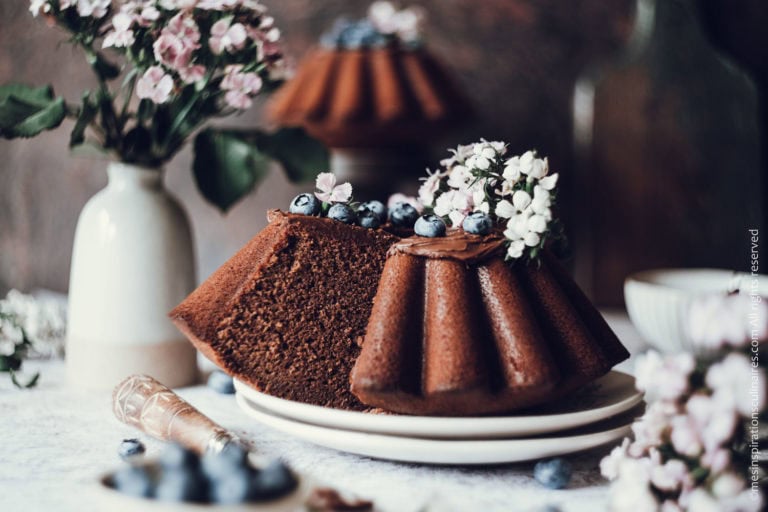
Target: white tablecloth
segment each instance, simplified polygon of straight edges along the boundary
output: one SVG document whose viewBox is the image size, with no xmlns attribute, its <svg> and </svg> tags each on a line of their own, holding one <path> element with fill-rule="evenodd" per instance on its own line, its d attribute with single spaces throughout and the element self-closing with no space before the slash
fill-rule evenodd
<svg viewBox="0 0 768 512">
<path fill-rule="evenodd" d="M 572 481 L 566 490 L 548 490 L 537 484 L 532 475 L 533 462 L 485 468 L 438 467 L 380 461 L 337 452 L 297 440 L 256 423 L 238 409 L 233 396 L 220 395 L 202 385 L 178 390 L 179 394 L 218 423 L 255 441 L 262 454 L 284 458 L 296 469 L 328 484 L 373 500 L 378 510 L 398 512 L 435 511 L 537 511 L 550 504 L 557 505 L 564 512 L 594 512 L 605 509 L 607 485 L 597 470 L 598 461 L 611 447 L 605 447 L 569 457 L 575 471 Z M 122 438 L 139 437 L 147 444 L 150 457 L 160 449 L 161 444 L 118 422 L 112 415 L 109 394 L 77 392 L 66 387 L 63 361 L 31 362 L 24 363 L 27 371 L 41 370 L 42 375 L 37 388 L 23 391 L 14 389 L 5 374 L 0 374 L 0 511 L 27 512 L 44 511 L 109 512 L 97 491 L 96 477 L 120 465 L 116 450 Z M 623 313 L 609 312 L 605 316 L 633 355 L 642 349 L 643 343 Z M 620 365 L 620 369 L 631 370 L 631 360 Z"/>
</svg>

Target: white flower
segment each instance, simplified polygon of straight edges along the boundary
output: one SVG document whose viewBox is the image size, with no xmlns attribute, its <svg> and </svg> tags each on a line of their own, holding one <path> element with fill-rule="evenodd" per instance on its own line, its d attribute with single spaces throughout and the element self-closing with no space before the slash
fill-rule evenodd
<svg viewBox="0 0 768 512">
<path fill-rule="evenodd" d="M 717 500 L 712 496 L 703 488 L 696 488 L 689 493 L 687 501 L 687 510 L 695 512 L 724 512 Z"/>
<path fill-rule="evenodd" d="M 505 166 L 503 173 L 503 176 L 507 183 L 510 187 L 517 183 L 520 179 L 522 175 L 520 167 L 520 156 L 514 156 L 506 161 Z"/>
<path fill-rule="evenodd" d="M 540 179 L 547 175 L 548 171 L 548 162 L 546 158 L 544 159 L 534 158 L 531 164 L 531 167 L 528 173 L 528 180 L 536 179 Z"/>
<path fill-rule="evenodd" d="M 516 209 L 511 202 L 503 198 L 497 205 L 495 210 L 495 214 L 499 217 L 507 219 L 512 218 L 516 213 Z"/>
<path fill-rule="evenodd" d="M 731 404 L 721 402 L 715 397 L 697 393 L 690 398 L 686 404 L 686 411 L 689 417 L 697 427 L 705 450 L 714 451 L 732 438 L 736 428 L 738 418 Z"/>
<path fill-rule="evenodd" d="M 745 488 L 745 482 L 741 477 L 731 472 L 727 472 L 719 475 L 712 484 L 712 494 L 718 498 L 727 498 L 736 496 Z"/>
<path fill-rule="evenodd" d="M 490 212 L 490 203 L 486 201 L 483 201 L 479 203 L 476 203 L 475 207 L 475 211 L 479 211 L 483 213 L 489 214 Z"/>
<path fill-rule="evenodd" d="M 468 167 L 475 168 L 481 170 L 485 170 L 489 169 L 492 161 L 483 156 L 473 155 L 468 159 L 466 163 Z"/>
<path fill-rule="evenodd" d="M 624 459 L 628 458 L 628 450 L 630 443 L 629 438 L 624 438 L 621 445 L 614 447 L 611 452 L 600 461 L 599 467 L 602 475 L 609 480 L 613 480 L 618 477 L 620 464 Z"/>
<path fill-rule="evenodd" d="M 443 176 L 438 170 L 430 174 L 428 170 L 428 176 L 420 187 L 418 192 L 419 200 L 425 205 L 430 206 L 434 203 L 435 197 L 434 199 L 435 194 L 439 189 L 441 180 Z"/>
<path fill-rule="evenodd" d="M 754 329 L 755 338 L 761 340 L 768 337 L 768 304 L 762 301 L 753 303 L 753 299 L 748 294 L 712 294 L 697 298 L 692 301 L 689 309 L 686 323 L 688 336 L 696 346 L 706 350 L 716 350 L 728 345 L 735 346 L 745 346 L 752 337 L 752 330 Z"/>
<path fill-rule="evenodd" d="M 537 233 L 529 232 L 524 235 L 523 239 L 526 246 L 531 247 L 536 247 L 541 241 L 540 237 Z"/>
<path fill-rule="evenodd" d="M 437 197 L 435 204 L 433 209 L 435 214 L 441 217 L 449 215 L 453 208 L 452 203 L 453 197 L 456 192 L 452 190 L 444 193 Z"/>
<path fill-rule="evenodd" d="M 532 199 L 530 195 L 526 192 L 522 190 L 518 190 L 513 194 L 512 199 L 512 203 L 517 210 L 523 212 L 531 203 Z"/>
<path fill-rule="evenodd" d="M 467 214 L 459 210 L 452 210 L 448 215 L 451 222 L 451 226 L 456 227 L 461 226 Z"/>
<path fill-rule="evenodd" d="M 472 179 L 472 175 L 468 168 L 462 165 L 454 165 L 450 171 L 449 170 L 447 183 L 449 187 L 460 189 L 465 188 L 468 182 Z"/>
<path fill-rule="evenodd" d="M 76 4 L 78 14 L 82 17 L 86 17 L 103 18 L 107 13 L 111 4 L 111 0 L 71 0 L 67 1 L 61 1 L 59 6 L 63 9 Z"/>
<path fill-rule="evenodd" d="M 528 151 L 521 155 L 518 159 L 517 164 L 519 167 L 521 174 L 527 175 L 531 172 L 533 163 L 535 159 L 535 153 L 532 151 Z"/>
<path fill-rule="evenodd" d="M 521 257 L 525 248 L 524 242 L 520 241 L 512 241 L 509 245 L 507 251 L 507 255 L 509 258 L 516 259 Z"/>
<path fill-rule="evenodd" d="M 713 391 L 713 400 L 720 403 L 725 407 L 732 407 L 744 417 L 750 417 L 754 406 L 759 412 L 765 405 L 765 376 L 762 369 L 752 367 L 750 360 L 742 354 L 736 353 L 731 353 L 721 362 L 710 367 L 706 376 L 706 383 Z M 759 391 L 752 394 L 753 378 L 755 382 L 755 389 Z"/>
<path fill-rule="evenodd" d="M 29 9 L 33 16 L 36 17 L 41 14 L 45 14 L 51 12 L 51 6 L 48 0 L 31 0 Z"/>
<path fill-rule="evenodd" d="M 329 172 L 318 174 L 316 181 L 316 187 L 320 192 L 314 192 L 317 198 L 324 202 L 346 202 L 351 199 L 352 191 L 352 184 L 346 183 L 336 185 L 337 180 L 334 174 Z"/>
<path fill-rule="evenodd" d="M 136 87 L 136 93 L 139 98 L 144 99 L 148 99 L 157 104 L 161 104 L 167 102 L 173 89 L 174 85 L 173 79 L 170 75 L 166 74 L 162 67 L 158 66 L 151 66 L 137 82 Z"/>
<path fill-rule="evenodd" d="M 687 466 L 684 462 L 678 459 L 671 459 L 662 465 L 658 465 L 653 468 L 651 474 L 651 480 L 654 486 L 664 491 L 670 492 L 677 490 L 683 486 L 688 486 L 692 485 L 693 481 Z"/>
<path fill-rule="evenodd" d="M 682 415 L 678 415 L 671 419 L 672 428 L 670 439 L 676 451 L 683 455 L 690 457 L 696 457 L 701 454 L 703 448 L 703 444 L 699 434 L 699 429 L 695 422 L 688 416 Z"/>
<path fill-rule="evenodd" d="M 532 232 L 541 234 L 545 232 L 547 228 L 547 220 L 544 216 L 540 215 L 532 215 L 527 222 L 527 228 Z"/>
<path fill-rule="evenodd" d="M 507 228 L 504 233 L 505 237 L 511 240 L 522 240 L 528 231 L 527 229 L 528 217 L 523 214 L 519 215 L 514 215 L 507 221 Z"/>
<path fill-rule="evenodd" d="M 675 400 L 689 389 L 689 377 L 695 365 L 694 357 L 690 353 L 662 356 L 657 352 L 652 350 L 639 356 L 635 367 L 636 385 L 639 390 L 645 391 L 649 400 L 653 401 L 657 399 L 666 400 Z"/>
<path fill-rule="evenodd" d="M 731 459 L 729 450 L 724 448 L 719 448 L 714 450 L 708 451 L 703 454 L 701 460 L 702 466 L 709 468 L 714 473 L 719 473 L 725 470 L 730 463 Z"/>
<path fill-rule="evenodd" d="M 213 53 L 218 55 L 226 51 L 229 52 L 243 48 L 247 37 L 247 33 L 245 27 L 240 23 L 236 23 L 232 24 L 232 18 L 225 18 L 215 22 L 211 28 L 211 36 L 209 40 L 209 45 Z"/>
<path fill-rule="evenodd" d="M 556 173 L 551 175 L 541 178 L 539 182 L 539 186 L 545 190 L 549 191 L 554 189 L 557 183 L 559 176 L 560 175 Z"/>
<path fill-rule="evenodd" d="M 632 425 L 632 430 L 636 440 L 629 447 L 629 452 L 631 456 L 638 457 L 643 456 L 651 449 L 660 445 L 671 427 L 670 420 L 677 413 L 677 409 L 673 404 L 666 402 L 651 402 L 643 416 Z"/>
<path fill-rule="evenodd" d="M 135 40 L 135 36 L 131 28 L 133 24 L 133 16 L 122 12 L 116 14 L 112 18 L 112 24 L 113 30 L 108 33 L 105 37 L 102 45 L 104 48 L 111 47 L 127 47 L 133 44 Z"/>
</svg>

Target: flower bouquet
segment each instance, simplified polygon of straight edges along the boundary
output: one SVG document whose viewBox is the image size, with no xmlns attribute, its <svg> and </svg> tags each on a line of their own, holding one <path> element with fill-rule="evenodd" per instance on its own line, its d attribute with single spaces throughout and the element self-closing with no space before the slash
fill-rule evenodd
<svg viewBox="0 0 768 512">
<path fill-rule="evenodd" d="M 653 350 L 640 357 L 636 366 L 637 388 L 645 393 L 649 405 L 644 416 L 633 424 L 634 441 L 627 439 L 600 463 L 601 471 L 612 482 L 610 502 L 611 510 L 641 512 L 649 511 L 743 512 L 764 510 L 765 472 L 760 454 L 765 436 L 760 424 L 766 421 L 766 377 L 759 361 L 759 347 L 768 337 L 768 308 L 760 296 L 737 295 L 704 297 L 691 305 L 689 334 L 702 352 L 698 357 L 685 353 L 663 356 Z"/>
<path fill-rule="evenodd" d="M 157 169 L 170 160 L 195 134 L 194 175 L 204 197 L 225 211 L 265 175 L 270 157 L 282 162 L 290 179 L 302 179 L 304 170 L 328 165 L 325 149 L 298 130 L 283 130 L 270 134 L 259 131 L 244 132 L 201 128 L 210 120 L 243 112 L 251 106 L 256 96 L 275 87 L 286 76 L 286 63 L 280 48 L 280 32 L 262 4 L 256 0 L 31 0 L 30 11 L 68 33 L 68 41 L 82 50 L 98 81 L 95 90 L 84 92 L 78 105 L 55 96 L 50 86 L 36 88 L 18 84 L 0 85 L 0 135 L 7 138 L 30 137 L 58 126 L 66 117 L 75 121 L 70 140 L 70 147 L 94 149 L 122 162 Z"/>
</svg>

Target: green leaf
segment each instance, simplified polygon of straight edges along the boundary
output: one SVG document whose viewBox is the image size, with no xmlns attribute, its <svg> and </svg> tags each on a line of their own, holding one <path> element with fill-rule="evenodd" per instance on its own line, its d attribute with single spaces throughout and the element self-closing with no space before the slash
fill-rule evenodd
<svg viewBox="0 0 768 512">
<path fill-rule="evenodd" d="M 20 368 L 22 361 L 18 356 L 14 355 L 10 355 L 6 356 L 0 356 L 0 372 L 9 372 Z"/>
<path fill-rule="evenodd" d="M 327 171 L 329 167 L 329 152 L 323 144 L 312 138 L 301 128 L 283 128 L 272 134 L 265 134 L 256 138 L 255 143 L 262 151 L 281 163 L 289 179 L 293 182 L 304 182 L 313 180 L 318 173 Z"/>
<path fill-rule="evenodd" d="M 98 112 L 98 105 L 90 100 L 90 93 L 86 92 L 83 96 L 82 103 L 82 107 L 77 118 L 76 122 L 70 137 L 70 148 L 82 144 L 85 139 L 85 131 L 96 116 Z"/>
<path fill-rule="evenodd" d="M 17 84 L 11 84 L 0 87 L 0 135 L 6 138 L 31 137 L 36 135 L 45 130 L 50 130 L 60 125 L 66 115 L 66 106 L 62 98 L 55 98 L 51 87 L 35 88 Z"/>
<path fill-rule="evenodd" d="M 256 146 L 247 142 L 249 136 L 248 132 L 228 131 L 221 131 L 213 129 L 205 129 L 195 137 L 193 171 L 198 188 L 204 198 L 225 212 L 241 198 L 252 190 L 268 171 L 268 160 L 265 155 L 258 151 Z"/>
</svg>

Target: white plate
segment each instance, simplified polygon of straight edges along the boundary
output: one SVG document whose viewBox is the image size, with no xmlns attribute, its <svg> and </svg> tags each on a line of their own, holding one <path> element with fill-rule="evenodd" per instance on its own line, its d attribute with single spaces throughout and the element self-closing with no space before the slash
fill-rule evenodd
<svg viewBox="0 0 768 512">
<path fill-rule="evenodd" d="M 606 421 L 560 434 L 530 438 L 471 440 L 428 439 L 365 433 L 331 428 L 305 423 L 273 414 L 246 399 L 244 395 L 238 394 L 236 398 L 239 406 L 250 416 L 266 426 L 318 445 L 349 453 L 380 459 L 404 462 L 435 464 L 464 465 L 513 463 L 582 451 L 616 441 L 630 434 L 630 426 L 634 418 L 642 414 L 642 406 Z"/>
<path fill-rule="evenodd" d="M 278 398 L 261 393 L 241 382 L 235 381 L 237 392 L 264 411 L 298 421 L 339 429 L 402 436 L 449 439 L 481 439 L 518 437 L 535 435 L 564 430 L 590 424 L 614 416 L 630 409 L 642 401 L 642 394 L 636 390 L 632 376 L 616 371 L 611 372 L 572 396 L 555 404 L 507 416 L 463 417 L 437 417 L 371 413 L 348 411 L 306 404 Z"/>
</svg>

